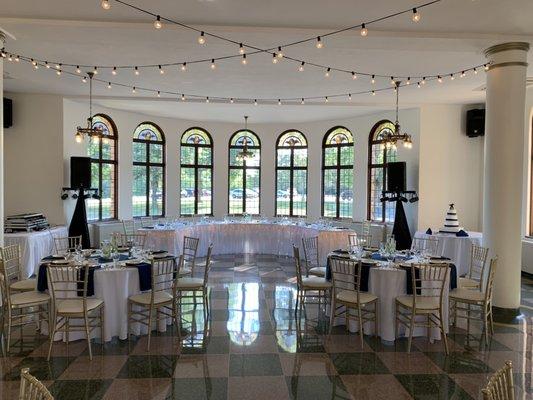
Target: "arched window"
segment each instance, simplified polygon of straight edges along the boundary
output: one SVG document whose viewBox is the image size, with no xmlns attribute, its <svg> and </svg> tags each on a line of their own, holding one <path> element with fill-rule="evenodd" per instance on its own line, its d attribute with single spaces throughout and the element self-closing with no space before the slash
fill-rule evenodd
<svg viewBox="0 0 533 400">
<path fill-rule="evenodd" d="M 87 148 L 89 157 L 91 157 L 91 188 L 98 188 L 99 199 L 88 198 L 87 202 L 87 216 L 89 221 L 96 221 L 113 219 L 117 219 L 118 205 L 117 197 L 118 185 L 118 135 L 116 126 L 111 118 L 103 114 L 95 114 L 92 120 L 92 127 L 101 129 L 102 133 L 102 138 L 94 137 L 90 140 Z"/>
<path fill-rule="evenodd" d="M 229 214 L 260 214 L 260 156 L 261 148 L 260 141 L 256 134 L 248 130 L 239 130 L 231 136 L 229 144 L 229 183 L 228 187 L 229 205 Z M 251 157 L 240 157 L 244 152 L 248 152 Z"/>
<path fill-rule="evenodd" d="M 349 130 L 343 127 L 334 127 L 328 131 L 324 137 L 322 153 L 322 214 L 324 217 L 343 218 L 352 218 L 353 214 L 353 175 L 354 149 L 353 136 Z"/>
<path fill-rule="evenodd" d="M 165 213 L 165 141 L 164 134 L 158 126 L 150 122 L 143 122 L 136 127 L 133 136 L 133 179 L 132 202 L 133 217 L 152 216 L 163 216 Z"/>
<path fill-rule="evenodd" d="M 306 216 L 307 212 L 307 159 L 308 151 L 306 138 L 300 131 L 290 130 L 281 134 L 278 139 L 276 149 L 276 215 L 281 216 Z"/>
<path fill-rule="evenodd" d="M 212 202 L 213 174 L 213 143 L 210 134 L 202 128 L 191 128 L 184 132 L 181 138 L 181 172 L 180 209 L 181 215 L 213 215 Z"/>
<path fill-rule="evenodd" d="M 368 185 L 367 218 L 372 221 L 389 222 L 394 221 L 395 207 L 395 202 L 381 202 L 382 192 L 386 190 L 386 169 L 388 162 L 393 162 L 397 160 L 397 153 L 395 148 L 386 148 L 384 141 L 384 136 L 388 133 L 394 132 L 394 123 L 387 120 L 383 120 L 374 125 L 369 136 L 368 163 Z"/>
</svg>

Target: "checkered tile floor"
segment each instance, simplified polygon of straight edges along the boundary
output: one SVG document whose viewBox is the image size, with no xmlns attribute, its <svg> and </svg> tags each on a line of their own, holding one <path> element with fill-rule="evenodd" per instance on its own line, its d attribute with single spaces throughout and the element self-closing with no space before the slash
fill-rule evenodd
<svg viewBox="0 0 533 400">
<path fill-rule="evenodd" d="M 533 282 L 524 278 L 522 288 L 524 316 L 513 325 L 495 325 L 496 333 L 488 344 L 480 343 L 480 333 L 468 337 L 464 331 L 454 329 L 449 335 L 451 353 L 447 357 L 440 342 L 431 343 L 423 338 L 414 339 L 411 355 L 406 352 L 406 339 L 400 339 L 393 343 L 383 343 L 378 339 L 367 336 L 362 349 L 356 334 L 347 333 L 343 327 L 335 327 L 331 336 L 323 335 L 327 330 L 327 321 L 315 306 L 308 306 L 308 316 L 297 323 L 294 316 L 295 275 L 292 260 L 283 256 L 243 256 L 215 257 L 210 279 L 211 314 L 208 321 L 204 321 L 202 307 L 184 306 L 182 328 L 187 334 L 180 342 L 174 329 L 154 334 L 150 353 L 146 353 L 146 336 L 132 337 L 130 342 L 115 340 L 104 345 L 93 342 L 94 360 L 89 360 L 85 341 L 71 342 L 68 349 L 64 343 L 55 344 L 52 361 L 46 362 L 47 342 L 30 328 L 17 340 L 9 357 L 0 358 L 0 399 L 17 398 L 20 368 L 26 367 L 49 387 L 56 399 L 278 399 L 480 399 L 480 390 L 490 374 L 507 360 L 513 360 L 518 399 L 533 398 L 532 371 Z"/>
</svg>

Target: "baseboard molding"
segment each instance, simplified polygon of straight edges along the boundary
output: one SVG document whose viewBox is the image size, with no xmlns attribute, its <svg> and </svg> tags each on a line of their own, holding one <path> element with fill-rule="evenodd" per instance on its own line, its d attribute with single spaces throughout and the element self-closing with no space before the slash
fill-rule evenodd
<svg viewBox="0 0 533 400">
<path fill-rule="evenodd" d="M 518 320 L 517 317 L 521 315 L 520 308 L 504 308 L 492 306 L 492 310 L 494 322 L 502 323 L 507 324 L 518 324 Z"/>
</svg>

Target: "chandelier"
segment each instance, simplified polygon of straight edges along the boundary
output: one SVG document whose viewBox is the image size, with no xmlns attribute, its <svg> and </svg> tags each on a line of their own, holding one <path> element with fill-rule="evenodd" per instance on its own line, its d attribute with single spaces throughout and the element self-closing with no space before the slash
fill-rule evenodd
<svg viewBox="0 0 533 400">
<path fill-rule="evenodd" d="M 242 150 L 238 153 L 237 152 L 236 159 L 239 161 L 244 161 L 253 159 L 256 156 L 253 152 L 248 149 L 248 143 L 252 144 L 253 142 L 247 136 L 243 136 L 242 141 L 243 139 L 243 146 Z M 244 116 L 245 124 L 244 132 L 248 132 L 247 128 L 247 124 L 248 116 Z"/>
<path fill-rule="evenodd" d="M 87 119 L 87 126 L 85 129 L 78 125 L 75 136 L 75 140 L 77 143 L 81 143 L 85 136 L 98 138 L 102 137 L 103 133 L 102 129 L 93 127 L 92 120 L 93 122 L 92 113 L 92 81 L 94 74 L 93 72 L 88 72 L 87 74 L 89 77 L 90 96 L 89 99 L 89 116 Z"/>
<path fill-rule="evenodd" d="M 401 128 L 399 122 L 399 90 L 401 81 L 395 81 L 396 103 L 396 119 L 394 125 L 394 131 L 388 132 L 384 134 L 384 144 L 385 148 L 390 149 L 397 149 L 397 142 L 402 141 L 405 148 L 412 148 L 412 140 L 411 135 L 405 133 L 401 133 Z"/>
</svg>

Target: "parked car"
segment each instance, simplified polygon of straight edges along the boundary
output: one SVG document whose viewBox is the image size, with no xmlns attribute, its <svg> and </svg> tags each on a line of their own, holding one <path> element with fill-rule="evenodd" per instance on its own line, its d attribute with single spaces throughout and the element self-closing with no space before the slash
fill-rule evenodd
<svg viewBox="0 0 533 400">
<path fill-rule="evenodd" d="M 230 197 L 233 199 L 242 199 L 244 195 L 244 193 L 243 189 L 232 189 L 230 192 Z"/>
<path fill-rule="evenodd" d="M 289 196 L 289 192 L 287 191 L 281 190 L 277 190 L 277 198 L 288 198 Z"/>
<path fill-rule="evenodd" d="M 345 190 L 341 192 L 341 199 L 344 200 L 353 200 L 353 191 L 351 190 Z"/>
</svg>

